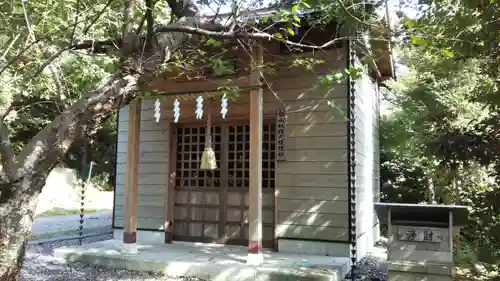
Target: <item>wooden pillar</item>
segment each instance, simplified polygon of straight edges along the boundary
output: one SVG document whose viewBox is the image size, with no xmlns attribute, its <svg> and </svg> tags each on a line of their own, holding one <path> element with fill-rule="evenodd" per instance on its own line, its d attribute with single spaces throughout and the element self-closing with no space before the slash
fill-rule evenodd
<svg viewBox="0 0 500 281">
<path fill-rule="evenodd" d="M 263 90 L 260 86 L 259 89 L 251 90 L 250 95 L 250 161 L 249 165 L 250 170 L 249 189 L 249 211 L 248 215 L 249 225 L 249 240 L 248 249 L 249 253 L 247 261 L 248 264 L 257 265 L 263 262 L 263 257 L 261 252 L 262 246 L 262 156 L 263 122 Z M 262 64 L 262 48 L 259 46 L 252 49 L 252 64 Z M 261 85 L 260 81 L 261 77 L 260 72 L 253 70 L 250 78 L 252 85 Z"/>
<path fill-rule="evenodd" d="M 137 218 L 138 183 L 139 181 L 139 148 L 140 144 L 139 140 L 140 132 L 141 106 L 141 101 L 138 98 L 129 104 L 128 117 L 128 138 L 126 154 L 126 177 L 124 197 L 124 222 L 123 243 L 127 245 L 136 244 Z"/>
<path fill-rule="evenodd" d="M 172 123 L 168 123 L 168 134 L 169 152 L 168 150 L 169 179 L 166 192 L 165 208 L 166 212 L 164 230 L 165 228 L 165 243 L 171 244 L 173 241 L 173 229 L 174 219 L 175 197 L 175 188 L 176 168 L 177 144 L 177 132 Z"/>
</svg>

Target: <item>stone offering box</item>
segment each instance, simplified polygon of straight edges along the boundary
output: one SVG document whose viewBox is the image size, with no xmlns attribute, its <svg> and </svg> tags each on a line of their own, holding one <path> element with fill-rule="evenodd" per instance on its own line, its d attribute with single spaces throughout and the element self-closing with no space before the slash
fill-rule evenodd
<svg viewBox="0 0 500 281">
<path fill-rule="evenodd" d="M 468 210 L 466 206 L 452 205 L 414 204 L 380 203 L 375 203 L 375 209 L 381 222 L 386 222 L 388 226 L 388 281 L 452 281 L 454 273 L 453 248 L 453 235 L 458 229 L 466 224 L 468 217 Z"/>
</svg>

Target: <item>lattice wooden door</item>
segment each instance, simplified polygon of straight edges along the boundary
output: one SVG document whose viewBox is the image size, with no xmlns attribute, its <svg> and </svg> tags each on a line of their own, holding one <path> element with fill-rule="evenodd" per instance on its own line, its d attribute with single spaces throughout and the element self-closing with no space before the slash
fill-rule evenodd
<svg viewBox="0 0 500 281">
<path fill-rule="evenodd" d="M 250 138 L 248 125 L 222 125 L 213 127 L 213 144 L 217 159 L 218 170 L 210 171 L 199 170 L 201 154 L 204 148 L 205 128 L 197 126 L 180 126 L 177 130 L 177 150 L 175 187 L 174 240 L 210 242 L 245 245 L 248 243 L 248 199 L 249 177 L 249 142 Z M 274 206 L 275 152 L 275 124 L 264 124 L 263 155 L 263 246 L 270 248 L 274 246 Z"/>
<path fill-rule="evenodd" d="M 249 167 L 250 131 L 248 125 L 239 125 L 237 126 L 229 126 L 228 135 L 228 171 L 227 196 L 227 211 L 226 236 L 230 242 L 246 245 L 248 242 L 248 230 L 249 178 Z M 263 246 L 269 248 L 273 247 L 274 235 L 274 211 L 275 149 L 274 124 L 265 124 L 263 130 L 263 143 L 262 168 L 263 172 L 262 176 L 263 236 Z"/>
</svg>

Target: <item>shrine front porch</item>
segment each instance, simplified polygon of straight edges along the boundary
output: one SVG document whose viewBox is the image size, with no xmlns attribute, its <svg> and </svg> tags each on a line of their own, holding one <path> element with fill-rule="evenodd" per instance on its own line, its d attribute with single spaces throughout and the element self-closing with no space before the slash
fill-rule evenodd
<svg viewBox="0 0 500 281">
<path fill-rule="evenodd" d="M 247 247 L 200 243 L 176 242 L 161 245 L 155 244 L 136 244 L 137 253 L 123 254 L 123 243 L 119 240 L 109 240 L 75 247 L 60 248 L 55 251 L 56 256 L 70 262 L 80 262 L 88 264 L 139 271 L 153 272 L 172 277 L 196 277 L 202 280 L 231 281 L 277 280 L 324 280 L 332 281 L 343 280 L 349 269 L 349 259 L 310 255 L 284 254 L 271 251 L 263 251 L 264 263 L 258 266 L 251 266 L 247 264 L 248 252 Z"/>
</svg>

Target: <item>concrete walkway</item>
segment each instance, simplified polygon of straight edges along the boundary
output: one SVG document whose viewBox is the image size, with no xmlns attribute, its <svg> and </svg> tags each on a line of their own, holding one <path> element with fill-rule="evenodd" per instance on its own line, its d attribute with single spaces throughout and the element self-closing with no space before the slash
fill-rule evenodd
<svg viewBox="0 0 500 281">
<path fill-rule="evenodd" d="M 123 254 L 121 250 L 123 244 L 117 240 L 108 240 L 76 247 L 56 249 L 54 253 L 56 257 L 64 259 L 69 262 L 79 262 L 96 265 L 140 271 L 156 272 L 171 277 L 197 277 L 203 280 L 220 281 L 270 281 L 293 280 L 322 281 L 339 281 L 343 279 L 348 270 L 349 259 L 320 256 L 288 254 L 267 251 L 263 254 L 265 262 L 259 266 L 250 266 L 246 264 L 247 254 L 247 247 L 226 246 L 211 244 L 176 242 L 172 244 L 152 245 L 138 245 L 139 254 Z"/>
<path fill-rule="evenodd" d="M 39 235 L 43 234 L 60 232 L 72 230 L 79 229 L 80 223 L 80 215 L 66 215 L 64 216 L 60 216 L 40 217 L 34 220 L 32 228 L 32 235 Z M 111 228 L 112 222 L 112 211 L 103 211 L 105 212 L 100 212 L 88 214 L 84 214 L 84 229 L 100 229 Z"/>
</svg>

